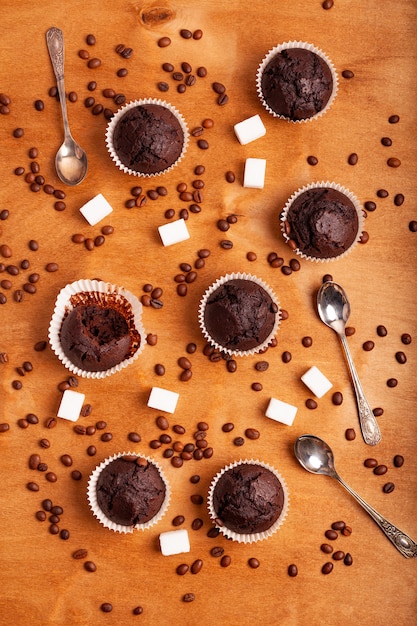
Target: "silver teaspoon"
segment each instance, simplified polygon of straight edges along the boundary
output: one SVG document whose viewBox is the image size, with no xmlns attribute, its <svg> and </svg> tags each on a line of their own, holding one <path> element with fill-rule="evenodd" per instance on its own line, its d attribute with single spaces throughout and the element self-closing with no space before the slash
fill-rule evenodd
<svg viewBox="0 0 417 626">
<path fill-rule="evenodd" d="M 315 474 L 321 474 L 329 476 L 337 480 L 358 502 L 377 524 L 384 533 L 402 555 L 407 558 L 417 557 L 417 544 L 407 535 L 381 515 L 355 492 L 352 488 L 348 486 L 338 474 L 334 465 L 334 457 L 331 449 L 328 444 L 318 437 L 311 435 L 303 435 L 297 438 L 294 447 L 296 457 L 305 470 Z"/>
<path fill-rule="evenodd" d="M 46 34 L 47 45 L 56 79 L 63 120 L 64 130 L 64 141 L 56 154 L 55 165 L 57 173 L 61 181 L 68 185 L 73 186 L 77 185 L 82 182 L 86 175 L 88 167 L 86 152 L 76 143 L 71 134 L 69 127 L 66 105 L 66 99 L 64 81 L 64 41 L 62 31 L 55 27 L 51 27 Z"/>
<path fill-rule="evenodd" d="M 322 284 L 317 295 L 317 305 L 320 318 L 326 325 L 336 332 L 339 337 L 344 350 L 351 376 L 355 393 L 360 426 L 364 442 L 370 445 L 375 445 L 381 441 L 381 435 L 379 426 L 366 398 L 355 367 L 353 361 L 346 338 L 345 331 L 345 326 L 350 314 L 350 304 L 346 294 L 342 287 L 333 281 L 327 281 Z"/>
</svg>

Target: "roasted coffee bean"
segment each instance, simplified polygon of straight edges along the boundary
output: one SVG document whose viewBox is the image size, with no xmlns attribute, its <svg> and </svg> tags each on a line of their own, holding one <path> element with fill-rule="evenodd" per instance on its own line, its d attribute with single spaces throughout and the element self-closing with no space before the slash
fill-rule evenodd
<svg viewBox="0 0 417 626">
<path fill-rule="evenodd" d="M 212 88 L 215 93 L 219 94 L 219 95 L 224 93 L 226 90 L 225 86 L 221 83 L 217 82 L 213 82 L 212 84 Z"/>
<path fill-rule="evenodd" d="M 183 595 L 183 601 L 187 603 L 193 602 L 195 599 L 195 595 L 192 593 L 187 593 Z"/>
<path fill-rule="evenodd" d="M 176 527 L 181 525 L 185 522 L 185 518 L 183 515 L 179 515 L 175 517 L 174 517 L 172 521 L 172 525 Z"/>
<path fill-rule="evenodd" d="M 337 539 L 338 535 L 336 531 L 332 529 L 328 529 L 325 533 L 325 537 L 330 540 L 334 540 Z"/>
<path fill-rule="evenodd" d="M 101 604 L 100 608 L 102 612 L 107 613 L 111 612 L 113 609 L 113 608 L 112 604 L 108 602 L 105 602 Z"/>
<path fill-rule="evenodd" d="M 308 409 L 313 410 L 314 410 L 318 407 L 318 403 L 313 399 L 312 398 L 308 398 L 305 403 L 305 405 Z"/>
<path fill-rule="evenodd" d="M 112 440 L 113 438 L 113 437 L 112 433 L 108 432 L 104 433 L 103 433 L 100 438 L 102 442 L 108 442 Z"/>
<path fill-rule="evenodd" d="M 393 388 L 397 386 L 398 382 L 399 381 L 395 378 L 389 378 L 386 383 L 389 388 Z"/>
<path fill-rule="evenodd" d="M 181 576 L 185 575 L 189 570 L 189 566 L 186 564 L 179 564 L 176 569 L 176 573 Z"/>
<path fill-rule="evenodd" d="M 207 150 L 209 148 L 209 144 L 208 141 L 203 139 L 199 139 L 197 142 L 198 147 L 203 150 Z"/>
<path fill-rule="evenodd" d="M 354 429 L 352 428 L 348 428 L 345 432 L 345 437 L 347 441 L 353 441 L 356 437 L 356 433 Z"/>
<path fill-rule="evenodd" d="M 385 326 L 383 325 L 378 325 L 376 331 L 377 329 L 377 333 L 379 335 L 377 336 L 384 337 L 387 335 L 387 330 Z"/>
<path fill-rule="evenodd" d="M 77 470 L 73 470 L 71 473 L 71 478 L 74 480 L 78 481 L 82 479 L 82 474 L 81 472 Z"/>
<path fill-rule="evenodd" d="M 375 468 L 378 466 L 378 462 L 376 459 L 372 458 L 367 458 L 364 462 L 364 466 L 368 468 Z"/>
<path fill-rule="evenodd" d="M 330 554 L 333 552 L 333 548 L 330 544 L 324 543 L 320 546 L 321 551 L 325 553 L 326 554 Z"/>
<path fill-rule="evenodd" d="M 48 481 L 52 483 L 57 482 L 57 475 L 53 472 L 47 472 L 47 473 L 45 476 L 45 477 Z"/>
<path fill-rule="evenodd" d="M 260 564 L 260 562 L 257 558 L 253 557 L 252 557 L 248 559 L 248 564 L 252 569 L 256 569 L 259 568 Z"/>
<path fill-rule="evenodd" d="M 401 206 L 404 202 L 404 195 L 400 193 L 399 193 L 394 196 L 394 205 L 398 207 Z"/>
<path fill-rule="evenodd" d="M 346 553 L 346 554 L 343 561 L 346 566 L 351 566 L 353 563 L 353 559 L 350 553 Z"/>
<path fill-rule="evenodd" d="M 222 430 L 224 432 L 231 432 L 234 428 L 234 424 L 229 422 L 224 424 L 223 423 Z"/>
<path fill-rule="evenodd" d="M 371 201 L 367 201 L 364 203 L 364 207 L 368 212 L 372 212 L 376 210 L 377 206 L 375 202 Z"/>
<path fill-rule="evenodd" d="M 44 109 L 44 102 L 40 99 L 36 100 L 35 99 L 34 106 L 37 111 L 43 111 Z"/>
<path fill-rule="evenodd" d="M 404 364 L 407 362 L 407 358 L 404 352 L 400 351 L 398 351 L 397 353 L 396 351 L 395 357 L 398 363 L 403 364 Z"/>
<path fill-rule="evenodd" d="M 97 569 L 97 568 L 94 562 L 90 561 L 86 561 L 84 564 L 84 568 L 87 572 L 91 572 L 92 573 L 96 571 Z"/>
<path fill-rule="evenodd" d="M 245 435 L 248 439 L 253 440 L 259 439 L 260 435 L 259 431 L 253 428 L 247 428 L 245 431 Z"/>
<path fill-rule="evenodd" d="M 138 443 L 141 441 L 141 437 L 138 433 L 134 432 L 130 432 L 128 435 L 128 439 L 134 443 Z"/>
<path fill-rule="evenodd" d="M 32 413 L 30 413 L 26 415 L 26 420 L 27 420 L 29 424 L 37 424 L 39 421 L 38 417 L 34 414 Z"/>
<path fill-rule="evenodd" d="M 333 569 L 333 563 L 329 562 L 328 562 L 323 565 L 321 570 L 323 574 L 327 575 L 331 573 Z"/>
<path fill-rule="evenodd" d="M 318 164 L 318 160 L 316 156 L 310 155 L 307 158 L 307 163 L 312 166 L 316 166 Z"/>
<path fill-rule="evenodd" d="M 384 475 L 388 470 L 387 466 L 383 464 L 379 464 L 373 469 L 373 473 L 376 475 L 381 476 L 379 475 Z"/>
<path fill-rule="evenodd" d="M 37 454 L 32 454 L 29 458 L 29 468 L 33 470 L 37 470 L 40 463 L 41 460 L 39 455 Z"/>
<path fill-rule="evenodd" d="M 39 485 L 35 482 L 33 482 L 31 481 L 27 483 L 27 489 L 34 492 L 38 492 L 39 490 Z"/>
<path fill-rule="evenodd" d="M 59 534 L 60 534 L 60 538 L 65 541 L 66 539 L 67 541 L 70 537 L 70 533 L 69 530 L 65 529 L 62 529 Z"/>
<path fill-rule="evenodd" d="M 211 549 L 210 553 L 212 556 L 217 558 L 223 555 L 224 553 L 224 548 L 219 546 L 216 546 Z"/>
<path fill-rule="evenodd" d="M 367 341 L 365 341 L 362 346 L 364 351 L 369 351 L 373 350 L 373 349 L 375 345 L 373 341 L 369 340 Z"/>
<path fill-rule="evenodd" d="M 401 341 L 404 345 L 408 345 L 411 344 L 412 340 L 411 335 L 407 333 L 403 333 L 401 336 Z"/>
<path fill-rule="evenodd" d="M 395 157 L 390 157 L 387 161 L 387 165 L 390 167 L 394 168 L 398 168 L 401 164 L 401 160 Z"/>
<path fill-rule="evenodd" d="M 155 364 L 154 369 L 156 375 L 159 376 L 164 376 L 165 374 L 165 368 L 163 364 Z"/>
<path fill-rule="evenodd" d="M 294 564 L 290 564 L 287 569 L 288 575 L 291 577 L 296 577 L 298 574 L 298 569 L 296 565 Z"/>
<path fill-rule="evenodd" d="M 395 488 L 395 484 L 392 482 L 388 482 L 384 484 L 382 489 L 384 493 L 391 493 L 393 492 Z"/>
<path fill-rule="evenodd" d="M 384 412 L 384 410 L 382 408 L 378 407 L 373 409 L 373 414 L 377 417 L 382 416 Z"/>
<path fill-rule="evenodd" d="M 223 555 L 220 560 L 220 565 L 225 568 L 225 567 L 229 567 L 231 563 L 231 557 L 228 555 Z"/>
<path fill-rule="evenodd" d="M 7 423 L 0 423 L 0 433 L 2 433 L 7 432 L 10 428 L 9 424 Z"/>
<path fill-rule="evenodd" d="M 203 524 L 203 520 L 200 518 L 196 518 L 192 521 L 191 528 L 194 530 L 198 530 L 202 528 Z"/>
<path fill-rule="evenodd" d="M 392 115 L 388 118 L 388 122 L 391 124 L 395 124 L 399 122 L 400 121 L 400 117 L 397 115 Z"/>
<path fill-rule="evenodd" d="M 302 345 L 305 347 L 311 347 L 313 343 L 312 337 L 306 336 L 302 338 Z"/>
<path fill-rule="evenodd" d="M 143 607 L 141 606 L 136 606 L 132 611 L 133 614 L 136 615 L 141 615 L 143 612 Z"/>
<path fill-rule="evenodd" d="M 345 552 L 338 550 L 333 553 L 332 557 L 335 561 L 339 561 L 344 560 L 345 556 Z"/>
<path fill-rule="evenodd" d="M 171 459 L 171 465 L 177 468 L 182 467 L 183 463 L 183 459 L 179 456 L 173 456 Z"/>
<path fill-rule="evenodd" d="M 331 524 L 331 528 L 334 530 L 338 531 L 342 531 L 345 527 L 346 525 L 344 521 L 336 521 Z"/>
<path fill-rule="evenodd" d="M 340 406 L 343 402 L 343 396 L 341 392 L 334 392 L 332 395 L 332 403 L 336 406 Z"/>
<path fill-rule="evenodd" d="M 92 445 L 88 447 L 86 451 L 89 456 L 94 456 L 96 454 L 97 450 L 95 446 Z"/>
<path fill-rule="evenodd" d="M 237 362 L 233 359 L 229 359 L 227 362 L 227 369 L 229 373 L 233 373 L 237 371 Z"/>
<path fill-rule="evenodd" d="M 357 164 L 358 160 L 358 155 L 355 153 L 351 153 L 348 157 L 348 164 L 353 166 Z"/>
<path fill-rule="evenodd" d="M 332 8 L 334 4 L 334 0 L 323 0 L 322 4 L 322 8 L 325 10 L 328 10 Z"/>
<path fill-rule="evenodd" d="M 350 536 L 352 533 L 352 528 L 350 526 L 346 525 L 345 524 L 345 528 L 341 531 L 342 535 L 346 536 Z"/>
<path fill-rule="evenodd" d="M 401 455 L 395 455 L 393 461 L 394 466 L 397 468 L 399 468 L 403 466 L 404 462 L 404 457 Z"/>
<path fill-rule="evenodd" d="M 196 559 L 192 564 L 190 570 L 192 574 L 198 574 L 201 570 L 203 566 L 203 561 L 200 559 Z"/>
<path fill-rule="evenodd" d="M 37 511 L 35 514 L 36 519 L 39 521 L 45 521 L 46 519 L 46 513 L 43 511 Z"/>
</svg>

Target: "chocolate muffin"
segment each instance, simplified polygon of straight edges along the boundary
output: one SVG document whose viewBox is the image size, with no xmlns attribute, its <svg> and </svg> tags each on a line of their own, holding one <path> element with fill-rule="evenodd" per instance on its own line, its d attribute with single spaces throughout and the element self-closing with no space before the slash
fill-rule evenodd
<svg viewBox="0 0 417 626">
<path fill-rule="evenodd" d="M 258 348 L 271 338 L 277 326 L 279 319 L 279 308 L 268 291 L 256 280 L 244 278 L 226 277 L 224 281 L 219 280 L 220 284 L 208 293 L 202 308 L 201 322 L 205 332 L 214 343 L 232 353 L 249 351 Z"/>
<path fill-rule="evenodd" d="M 278 520 L 286 505 L 286 495 L 282 484 L 277 475 L 265 466 L 254 462 L 240 462 L 221 473 L 214 485 L 212 496 L 212 504 L 215 516 L 215 523 L 239 534 L 249 534 L 262 533 L 269 530 Z"/>
<path fill-rule="evenodd" d="M 262 72 L 260 79 L 260 90 L 265 103 L 273 112 L 292 121 L 298 121 L 312 118 L 324 109 L 328 103 L 333 91 L 334 83 L 331 70 L 325 59 L 311 50 L 301 47 L 284 48 L 272 55 Z"/>
<path fill-rule="evenodd" d="M 114 125 L 112 137 L 112 147 L 121 163 L 130 170 L 146 175 L 161 173 L 173 165 L 179 158 L 183 151 L 185 138 L 183 128 L 178 118 L 168 107 L 153 103 L 144 103 L 136 106 L 128 107 Z"/>
<path fill-rule="evenodd" d="M 290 246 L 308 257 L 315 259 L 329 259 L 337 257 L 349 250 L 358 237 L 359 229 L 359 222 L 358 211 L 353 202 L 346 194 L 332 187 L 318 186 L 304 190 L 290 202 L 283 222 L 284 234 Z"/>
<path fill-rule="evenodd" d="M 79 304 L 69 311 L 62 324 L 60 335 L 61 344 L 63 352 L 72 363 L 81 369 L 94 372 L 108 370 L 131 356 L 132 342 L 132 336 L 125 316 L 116 309 L 109 306 L 102 306 L 98 304 Z"/>
<path fill-rule="evenodd" d="M 97 479 L 96 488 L 97 502 L 104 515 L 113 522 L 125 526 L 133 526 L 147 523 L 158 514 L 164 502 L 166 494 L 166 485 L 157 467 L 145 458 L 136 456 L 121 456 L 109 462 L 100 472 Z"/>
</svg>

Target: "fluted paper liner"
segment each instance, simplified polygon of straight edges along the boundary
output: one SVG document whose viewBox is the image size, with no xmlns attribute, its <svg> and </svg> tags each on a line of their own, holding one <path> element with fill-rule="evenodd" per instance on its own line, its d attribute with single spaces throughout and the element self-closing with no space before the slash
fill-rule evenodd
<svg viewBox="0 0 417 626">
<path fill-rule="evenodd" d="M 105 139 L 108 151 L 112 159 L 120 170 L 128 174 L 140 177 L 145 177 L 149 178 L 161 175 L 166 173 L 176 166 L 183 158 L 187 149 L 189 140 L 189 134 L 187 125 L 181 113 L 173 106 L 167 102 L 160 99 L 150 98 L 145 99 L 139 99 L 125 104 L 118 110 L 109 122 L 106 130 Z M 146 104 L 155 104 L 166 108 L 176 117 L 179 122 L 183 132 L 184 138 L 182 150 L 178 158 L 173 164 L 162 170 L 154 173 L 147 173 L 139 172 L 130 168 L 121 162 L 113 145 L 113 135 L 115 127 L 119 121 L 130 108 L 134 108 Z"/>
<path fill-rule="evenodd" d="M 281 225 L 281 230 L 284 238 L 287 244 L 290 238 L 285 231 L 285 226 L 289 209 L 297 197 L 306 191 L 317 188 L 329 188 L 334 189 L 345 195 L 353 204 L 356 210 L 358 218 L 358 230 L 355 239 L 349 247 L 343 252 L 337 256 L 324 258 L 307 255 L 298 248 L 294 250 L 296 254 L 305 259 L 311 261 L 324 263 L 339 260 L 351 252 L 361 238 L 364 220 L 362 208 L 358 198 L 350 190 L 335 182 L 323 181 L 308 184 L 294 192 L 287 201 L 280 217 Z"/>
<path fill-rule="evenodd" d="M 256 76 L 256 85 L 258 96 L 262 104 L 269 113 L 275 117 L 289 122 L 298 123 L 302 123 L 311 121 L 320 117 L 327 111 L 333 103 L 338 91 L 338 77 L 333 63 L 323 51 L 312 44 L 300 41 L 289 41 L 276 46 L 269 51 L 259 65 Z M 314 53 L 323 59 L 330 69 L 333 81 L 333 89 L 328 101 L 321 111 L 310 117 L 299 120 L 293 120 L 283 115 L 276 113 L 266 102 L 262 91 L 261 82 L 263 73 L 266 67 L 273 57 L 285 49 L 290 49 L 299 48 L 308 50 Z"/>
<path fill-rule="evenodd" d="M 160 466 L 156 461 L 149 457 L 139 453 L 129 451 L 125 452 L 117 453 L 103 460 L 93 471 L 90 475 L 87 488 L 87 497 L 90 508 L 93 514 L 103 526 L 113 531 L 126 534 L 131 533 L 135 530 L 146 530 L 159 522 L 165 514 L 168 508 L 171 497 L 171 492 L 169 483 Z M 97 498 L 97 484 L 98 478 L 103 468 L 116 459 L 124 456 L 136 456 L 146 460 L 148 463 L 152 464 L 157 468 L 166 488 L 165 498 L 159 511 L 155 516 L 145 523 L 127 526 L 115 523 L 106 516 L 99 506 Z"/>
<path fill-rule="evenodd" d="M 53 351 L 58 357 L 65 367 L 78 376 L 85 378 L 105 378 L 123 369 L 136 360 L 146 344 L 145 333 L 142 323 L 142 305 L 136 296 L 123 287 L 101 281 L 84 279 L 76 281 L 65 286 L 60 292 L 57 297 L 53 314 L 50 323 L 48 335 L 50 345 Z M 98 371 L 92 371 L 84 370 L 73 364 L 62 349 L 60 337 L 62 323 L 69 311 L 73 309 L 77 304 L 98 304 L 104 306 L 118 305 L 117 309 L 123 308 L 126 313 L 126 320 L 130 330 L 134 330 L 140 335 L 140 345 L 133 344 L 134 354 L 108 370 Z"/>
<path fill-rule="evenodd" d="M 203 295 L 199 305 L 199 324 L 204 337 L 215 349 L 232 356 L 248 356 L 258 353 L 267 348 L 274 337 L 279 327 L 281 314 L 278 300 L 270 286 L 261 279 L 253 275 L 245 273 L 230 273 L 219 278 L 210 286 L 207 289 Z M 205 325 L 204 316 L 205 307 L 209 298 L 215 290 L 228 281 L 236 279 L 247 280 L 256 283 L 262 287 L 268 294 L 278 309 L 275 318 L 275 322 L 272 331 L 265 341 L 258 346 L 246 351 L 238 350 L 233 350 L 226 348 L 214 340 L 208 332 Z"/>
<path fill-rule="evenodd" d="M 215 486 L 222 475 L 229 470 L 244 464 L 248 464 L 257 466 L 261 466 L 269 470 L 277 477 L 281 484 L 284 496 L 284 501 L 282 510 L 277 520 L 272 524 L 270 528 L 264 531 L 256 533 L 236 533 L 225 526 L 216 525 L 220 532 L 227 538 L 240 543 L 253 543 L 264 540 L 268 538 L 277 531 L 287 517 L 289 505 L 289 496 L 287 486 L 282 476 L 275 468 L 268 464 L 258 460 L 252 459 L 241 459 L 226 466 L 219 471 L 212 480 L 208 490 L 207 504 L 208 512 L 211 520 L 215 525 L 217 516 L 213 503 L 213 497 Z"/>
</svg>

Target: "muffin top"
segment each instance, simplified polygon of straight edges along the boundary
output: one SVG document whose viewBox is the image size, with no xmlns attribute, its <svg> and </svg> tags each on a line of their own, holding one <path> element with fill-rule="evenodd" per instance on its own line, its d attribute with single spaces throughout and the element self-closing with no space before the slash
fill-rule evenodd
<svg viewBox="0 0 417 626">
<path fill-rule="evenodd" d="M 285 231 L 290 240 L 294 242 L 299 251 L 314 258 L 334 258 L 344 253 L 355 241 L 358 233 L 359 223 L 358 213 L 353 203 L 344 193 L 332 188 L 320 187 L 306 190 L 295 198 L 288 210 L 285 226 Z"/>
<path fill-rule="evenodd" d="M 60 336 L 61 345 L 64 353 L 73 364 L 86 371 L 103 371 L 111 368 L 131 356 L 132 339 L 127 321 L 124 315 L 115 308 L 102 306 L 97 304 L 80 304 L 71 309 L 64 319 L 61 327 Z"/>
<path fill-rule="evenodd" d="M 241 534 L 249 534 L 261 532 L 268 530 L 280 516 L 284 506 L 284 492 L 281 483 L 276 475 L 264 466 L 253 463 L 242 463 L 225 471 L 220 477 L 214 487 L 213 494 L 213 506 L 217 517 L 228 529 Z"/>
<path fill-rule="evenodd" d="M 123 165 L 134 171 L 144 174 L 153 174 L 162 172 L 174 164 L 181 155 L 184 143 L 184 133 L 178 118 L 165 106 L 150 103 L 136 106 L 128 109 L 115 125 L 112 140 L 114 149 Z"/>
<path fill-rule="evenodd" d="M 246 279 L 230 279 L 222 284 L 208 297 L 204 311 L 204 322 L 207 332 L 217 344 L 229 350 L 247 351 L 259 346 L 267 339 L 273 330 L 278 312 L 278 307 L 264 288 L 256 282 Z"/>
<path fill-rule="evenodd" d="M 264 69 L 261 79 L 261 90 L 266 104 L 277 114 L 285 117 L 293 121 L 309 119 L 324 109 L 330 98 L 333 88 L 333 80 L 331 70 L 324 59 L 312 51 L 302 48 L 286 48 L 274 55 Z"/>
<path fill-rule="evenodd" d="M 156 466 L 142 457 L 130 456 L 116 458 L 105 466 L 99 474 L 96 487 L 98 504 L 105 515 L 115 523 L 128 526 L 145 523 L 152 519 L 160 510 L 166 496 L 166 486 Z"/>
</svg>

